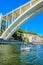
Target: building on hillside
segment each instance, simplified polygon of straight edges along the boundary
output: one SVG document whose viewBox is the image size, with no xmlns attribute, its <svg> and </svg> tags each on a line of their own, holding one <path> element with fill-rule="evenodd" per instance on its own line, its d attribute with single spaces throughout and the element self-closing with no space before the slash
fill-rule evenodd
<svg viewBox="0 0 43 65">
<path fill-rule="evenodd" d="M 43 42 L 43 38 L 37 35 L 33 35 L 29 33 L 24 33 L 23 36 L 23 41 L 26 37 L 29 41 L 30 42 Z"/>
</svg>

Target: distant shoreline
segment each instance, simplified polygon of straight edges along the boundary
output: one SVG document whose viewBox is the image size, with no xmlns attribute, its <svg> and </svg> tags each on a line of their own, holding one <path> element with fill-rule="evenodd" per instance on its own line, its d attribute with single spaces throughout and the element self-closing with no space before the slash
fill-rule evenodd
<svg viewBox="0 0 43 65">
<path fill-rule="evenodd" d="M 0 42 L 0 44 L 25 44 L 26 43 L 34 45 L 35 44 L 36 45 L 43 44 L 43 42 Z"/>
</svg>

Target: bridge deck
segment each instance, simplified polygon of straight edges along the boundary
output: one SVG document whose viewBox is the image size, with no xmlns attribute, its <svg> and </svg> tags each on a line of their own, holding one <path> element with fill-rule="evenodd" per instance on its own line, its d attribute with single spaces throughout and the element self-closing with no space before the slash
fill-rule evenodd
<svg viewBox="0 0 43 65">
<path fill-rule="evenodd" d="M 22 6 L 21 6 L 7 14 L 3 16 L 2 20 L 3 18 L 3 22 L 4 20 L 6 22 L 7 20 L 7 22 L 13 19 L 13 20 L 19 16 L 32 6 L 41 0 L 33 0 L 27 3 Z"/>
</svg>

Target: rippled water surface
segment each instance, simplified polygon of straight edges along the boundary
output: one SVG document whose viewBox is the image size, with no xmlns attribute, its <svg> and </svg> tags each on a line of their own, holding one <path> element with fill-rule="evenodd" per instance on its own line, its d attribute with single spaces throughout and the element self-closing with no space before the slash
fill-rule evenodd
<svg viewBox="0 0 43 65">
<path fill-rule="evenodd" d="M 31 48 L 28 50 L 22 51 L 21 49 L 23 45 L 17 44 L 0 44 L 0 65 L 43 65 L 43 44 L 39 45 L 27 45 Z M 29 43 L 28 42 L 28 44 L 29 44 Z"/>
</svg>

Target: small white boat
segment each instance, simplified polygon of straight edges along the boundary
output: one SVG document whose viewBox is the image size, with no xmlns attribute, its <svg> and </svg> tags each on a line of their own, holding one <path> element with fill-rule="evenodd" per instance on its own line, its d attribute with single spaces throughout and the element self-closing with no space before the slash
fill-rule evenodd
<svg viewBox="0 0 43 65">
<path fill-rule="evenodd" d="M 22 50 L 20 51 L 30 51 L 31 47 L 24 47 L 20 49 Z"/>
</svg>

